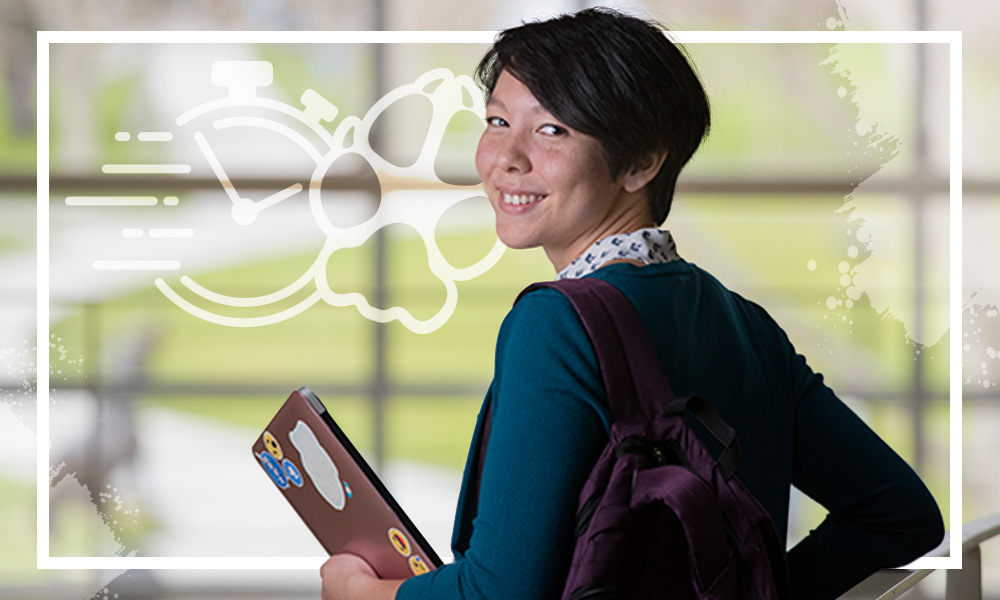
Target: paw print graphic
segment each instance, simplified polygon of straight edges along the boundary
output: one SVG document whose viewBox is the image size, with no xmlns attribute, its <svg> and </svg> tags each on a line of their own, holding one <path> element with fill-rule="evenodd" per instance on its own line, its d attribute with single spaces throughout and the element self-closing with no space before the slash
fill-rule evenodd
<svg viewBox="0 0 1000 600">
<path fill-rule="evenodd" d="M 170 282 L 160 276 L 153 282 L 168 299 L 192 315 L 217 324 L 234 327 L 264 326 L 290 319 L 321 301 L 334 307 L 353 307 L 367 319 L 384 323 L 398 321 L 413 332 L 428 333 L 442 326 L 457 308 L 458 283 L 479 276 L 496 264 L 505 249 L 499 240 L 481 256 L 463 257 L 463 267 L 451 263 L 438 245 L 439 224 L 459 203 L 484 196 L 480 186 L 445 181 L 437 172 L 442 143 L 454 118 L 472 118 L 482 123 L 484 109 L 482 95 L 470 77 L 436 68 L 380 97 L 363 116 L 340 116 L 338 108 L 312 89 L 305 90 L 296 106 L 257 93 L 272 84 L 273 66 L 267 61 L 219 61 L 212 64 L 212 82 L 228 91 L 225 96 L 193 107 L 175 120 L 180 132 L 174 137 L 194 150 L 192 160 L 218 180 L 221 191 L 214 202 L 214 220 L 223 220 L 228 231 L 245 238 L 267 235 L 274 221 L 292 213 L 301 221 L 302 236 L 317 240 L 313 262 L 276 288 L 257 295 L 243 295 L 186 274 Z M 417 316 L 404 306 L 375 306 L 362 290 L 345 289 L 335 265 L 339 253 L 361 247 L 385 227 L 412 232 L 422 243 L 429 271 L 445 292 L 442 303 L 431 316 Z M 282 141 L 292 151 L 280 153 L 286 163 L 294 159 L 294 164 L 277 172 L 287 180 L 276 190 L 245 189 L 231 177 L 224 150 L 217 147 L 219 135 L 262 131 Z M 382 126 L 392 108 L 416 100 L 430 107 L 426 132 L 414 158 L 403 160 L 375 142 L 373 132 Z M 345 163 L 361 167 L 377 189 L 378 203 L 369 203 L 372 209 L 359 216 L 355 206 L 343 201 L 344 191 L 331 188 L 330 179 L 342 173 Z"/>
</svg>

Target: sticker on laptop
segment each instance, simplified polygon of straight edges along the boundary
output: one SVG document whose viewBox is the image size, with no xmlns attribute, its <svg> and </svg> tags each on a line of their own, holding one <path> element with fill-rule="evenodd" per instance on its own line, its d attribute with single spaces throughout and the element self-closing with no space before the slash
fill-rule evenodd
<svg viewBox="0 0 1000 600">
<path fill-rule="evenodd" d="M 289 482 L 297 487 L 302 487 L 303 483 L 303 479 L 301 473 L 292 461 L 286 457 L 282 463 L 282 467 L 286 475 Z"/>
<path fill-rule="evenodd" d="M 285 472 L 274 456 L 270 452 L 265 452 L 257 455 L 264 469 L 276 485 L 283 490 L 289 488 L 289 482 Z"/>
<path fill-rule="evenodd" d="M 274 456 L 274 458 L 280 461 L 283 457 L 283 452 L 275 436 L 268 431 L 265 431 L 262 436 L 262 440 L 265 447 L 270 454 Z"/>
<path fill-rule="evenodd" d="M 394 527 L 393 527 L 388 530 L 388 537 L 393 546 L 398 553 L 405 557 L 410 555 L 411 549 L 408 539 L 406 537 L 401 531 Z"/>
<path fill-rule="evenodd" d="M 289 432 L 288 438 L 298 451 L 300 455 L 302 468 L 314 486 L 327 503 L 336 510 L 341 511 L 345 508 L 347 498 L 345 492 L 344 486 L 339 476 L 339 471 L 334 462 L 320 444 L 314 433 L 304 421 L 299 420 L 293 430 Z"/>
<path fill-rule="evenodd" d="M 421 575 L 430 571 L 426 564 L 421 558 L 420 556 L 415 555 L 409 558 L 409 566 L 411 570 L 414 575 Z"/>
</svg>

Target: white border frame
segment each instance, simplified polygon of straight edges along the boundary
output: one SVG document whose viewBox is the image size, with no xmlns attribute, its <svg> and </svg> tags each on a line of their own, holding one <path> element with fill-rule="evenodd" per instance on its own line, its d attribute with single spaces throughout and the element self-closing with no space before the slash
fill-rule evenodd
<svg viewBox="0 0 1000 600">
<path fill-rule="evenodd" d="M 155 31 L 151 32 L 83 31 L 39 31 L 37 39 L 38 74 L 37 219 L 37 321 L 37 568 L 44 569 L 317 569 L 324 559 L 315 557 L 49 557 L 49 400 L 50 395 L 49 362 L 49 45 L 55 43 L 311 43 L 315 44 L 346 43 L 490 44 L 496 34 L 490 31 L 349 32 L 255 31 Z M 778 44 L 945 44 L 949 45 L 950 177 L 950 282 L 949 293 L 950 329 L 950 441 L 950 557 L 923 557 L 905 567 L 912 569 L 961 569 L 962 563 L 962 316 L 962 32 L 935 31 L 716 31 L 688 32 L 669 32 L 670 38 L 681 43 Z"/>
</svg>

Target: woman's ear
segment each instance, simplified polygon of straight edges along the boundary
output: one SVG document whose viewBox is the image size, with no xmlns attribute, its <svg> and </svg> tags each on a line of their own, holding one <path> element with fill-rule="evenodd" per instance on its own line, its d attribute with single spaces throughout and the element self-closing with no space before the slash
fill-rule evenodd
<svg viewBox="0 0 1000 600">
<path fill-rule="evenodd" d="M 667 150 L 650 153 L 644 156 L 625 174 L 623 182 L 623 188 L 630 193 L 637 192 L 646 186 L 658 173 L 667 155 Z"/>
</svg>

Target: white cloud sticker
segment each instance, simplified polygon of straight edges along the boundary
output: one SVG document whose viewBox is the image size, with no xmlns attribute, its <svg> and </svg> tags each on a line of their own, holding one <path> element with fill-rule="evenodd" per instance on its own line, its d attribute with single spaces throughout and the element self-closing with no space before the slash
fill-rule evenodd
<svg viewBox="0 0 1000 600">
<path fill-rule="evenodd" d="M 343 484 L 340 479 L 338 468 L 320 444 L 313 432 L 304 421 L 299 420 L 294 428 L 289 434 L 289 438 L 300 454 L 303 468 L 312 483 L 328 503 L 335 509 L 339 511 L 345 509 L 346 499 Z"/>
</svg>

